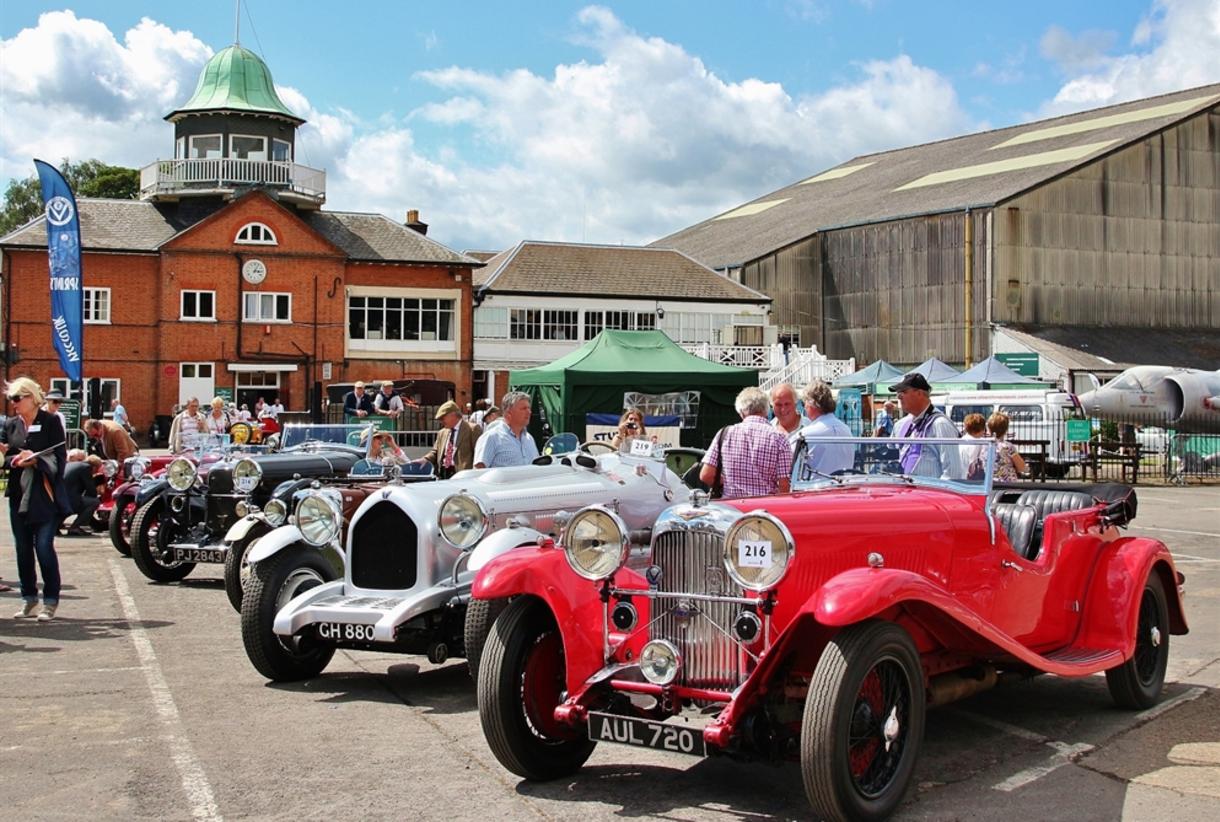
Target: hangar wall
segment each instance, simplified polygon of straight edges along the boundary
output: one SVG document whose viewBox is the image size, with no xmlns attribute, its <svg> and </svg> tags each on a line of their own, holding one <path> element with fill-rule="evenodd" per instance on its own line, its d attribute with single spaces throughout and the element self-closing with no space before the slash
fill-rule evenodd
<svg viewBox="0 0 1220 822">
<path fill-rule="evenodd" d="M 994 299 L 992 310 L 995 322 L 1016 324 L 1220 329 L 1220 108 L 1207 112 L 995 207 Z"/>
</svg>

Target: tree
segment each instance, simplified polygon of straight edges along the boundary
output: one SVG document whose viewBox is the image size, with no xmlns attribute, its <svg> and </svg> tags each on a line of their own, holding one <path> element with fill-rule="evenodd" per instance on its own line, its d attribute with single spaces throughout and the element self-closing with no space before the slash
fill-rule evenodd
<svg viewBox="0 0 1220 822">
<path fill-rule="evenodd" d="M 65 158 L 60 166 L 60 170 L 77 196 L 122 199 L 135 199 L 139 192 L 139 172 L 134 169 L 109 165 L 95 159 L 86 160 L 76 164 Z M 3 207 L 0 211 L 0 236 L 36 218 L 42 209 L 40 185 L 36 174 L 22 180 L 11 180 L 5 192 Z"/>
</svg>

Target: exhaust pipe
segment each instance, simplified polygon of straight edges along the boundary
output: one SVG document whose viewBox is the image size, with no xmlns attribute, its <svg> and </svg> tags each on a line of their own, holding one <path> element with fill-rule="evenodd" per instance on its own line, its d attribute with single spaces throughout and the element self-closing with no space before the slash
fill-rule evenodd
<svg viewBox="0 0 1220 822">
<path fill-rule="evenodd" d="M 965 698 L 989 689 L 996 685 L 999 677 L 996 669 L 989 666 L 970 668 L 933 677 L 929 683 L 927 691 L 928 707 L 936 707 Z"/>
</svg>

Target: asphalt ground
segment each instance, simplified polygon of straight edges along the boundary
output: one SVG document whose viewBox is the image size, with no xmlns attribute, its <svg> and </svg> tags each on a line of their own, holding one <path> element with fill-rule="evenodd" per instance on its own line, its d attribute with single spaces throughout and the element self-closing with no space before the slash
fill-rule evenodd
<svg viewBox="0 0 1220 822">
<path fill-rule="evenodd" d="M 59 617 L 49 624 L 8 618 L 20 606 L 16 592 L 0 594 L 0 819 L 606 819 L 639 818 L 745 820 L 809 817 L 796 767 L 695 759 L 612 745 L 600 745 L 586 767 L 572 778 L 546 784 L 523 783 L 499 766 L 482 739 L 472 685 L 461 660 L 434 667 L 422 658 L 340 651 L 321 678 L 297 685 L 270 685 L 247 663 L 236 617 L 225 599 L 218 566 L 201 566 L 183 584 L 152 585 L 101 536 L 57 541 L 65 583 Z M 1139 517 L 1131 530 L 1159 538 L 1169 545 L 1186 577 L 1189 636 L 1173 637 L 1166 698 L 1144 714 L 1114 709 L 1101 676 L 1070 680 L 1047 676 L 1009 685 L 931 712 L 915 783 L 897 819 L 1214 820 L 1220 803 L 1220 492 L 1214 487 L 1141 489 Z M 15 574 L 11 535 L 6 527 L 0 535 L 0 573 L 10 584 Z"/>
</svg>

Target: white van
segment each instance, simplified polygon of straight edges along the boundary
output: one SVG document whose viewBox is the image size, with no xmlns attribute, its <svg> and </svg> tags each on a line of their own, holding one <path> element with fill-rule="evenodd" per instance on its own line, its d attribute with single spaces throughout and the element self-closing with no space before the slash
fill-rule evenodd
<svg viewBox="0 0 1220 822">
<path fill-rule="evenodd" d="M 1047 475 L 1054 478 L 1063 478 L 1072 466 L 1079 465 L 1084 457 L 1083 443 L 1066 441 L 1066 421 L 1078 411 L 1070 394 L 1058 391 L 1034 390 L 971 390 L 932 395 L 933 404 L 944 411 L 961 430 L 966 415 L 979 412 L 986 418 L 996 411 L 1006 414 L 1010 420 L 1007 440 L 1047 441 Z M 1024 455 L 1040 454 L 1040 447 L 1024 444 L 1017 447 Z"/>
</svg>

